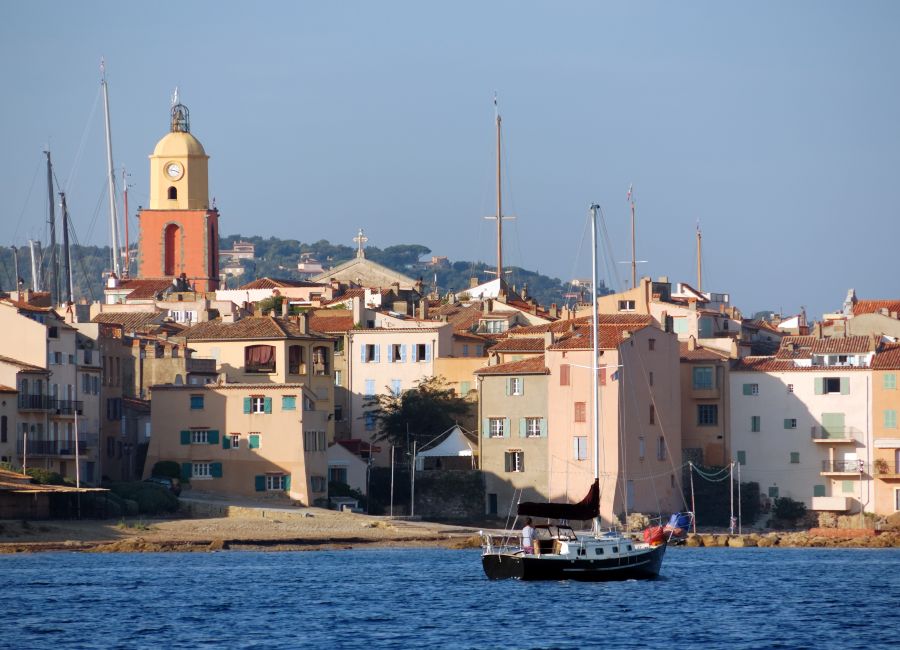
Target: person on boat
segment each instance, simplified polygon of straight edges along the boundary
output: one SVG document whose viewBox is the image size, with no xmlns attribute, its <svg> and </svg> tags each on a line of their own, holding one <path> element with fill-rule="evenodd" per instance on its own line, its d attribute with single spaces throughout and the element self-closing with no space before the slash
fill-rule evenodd
<svg viewBox="0 0 900 650">
<path fill-rule="evenodd" d="M 524 520 L 524 526 L 522 530 L 522 545 L 523 549 L 526 554 L 533 554 L 534 552 L 533 543 L 535 531 L 532 525 L 532 519 L 529 517 Z"/>
</svg>

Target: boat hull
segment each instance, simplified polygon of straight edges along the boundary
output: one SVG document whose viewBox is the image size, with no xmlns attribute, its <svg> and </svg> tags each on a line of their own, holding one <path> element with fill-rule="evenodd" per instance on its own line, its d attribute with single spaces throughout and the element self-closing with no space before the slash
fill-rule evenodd
<svg viewBox="0 0 900 650">
<path fill-rule="evenodd" d="M 651 579 L 658 577 L 666 547 L 665 543 L 641 553 L 633 555 L 606 559 L 572 559 L 556 556 L 539 556 L 503 553 L 487 553 L 482 556 L 483 570 L 489 579 L 548 580 L 609 581 Z"/>
</svg>

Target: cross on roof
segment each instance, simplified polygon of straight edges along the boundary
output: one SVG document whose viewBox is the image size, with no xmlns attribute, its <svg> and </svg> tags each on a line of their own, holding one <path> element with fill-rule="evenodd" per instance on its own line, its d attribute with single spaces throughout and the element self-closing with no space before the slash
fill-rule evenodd
<svg viewBox="0 0 900 650">
<path fill-rule="evenodd" d="M 368 237 L 365 236 L 363 229 L 360 228 L 357 236 L 352 239 L 358 246 L 356 257 L 359 258 L 364 258 L 365 256 L 363 246 L 368 241 Z"/>
</svg>

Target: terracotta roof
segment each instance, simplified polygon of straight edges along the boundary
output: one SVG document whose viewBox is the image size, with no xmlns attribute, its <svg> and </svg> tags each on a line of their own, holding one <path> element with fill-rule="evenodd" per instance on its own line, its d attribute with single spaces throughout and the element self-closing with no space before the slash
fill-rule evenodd
<svg viewBox="0 0 900 650">
<path fill-rule="evenodd" d="M 124 396 L 122 399 L 123 405 L 133 410 L 150 413 L 151 409 L 151 405 L 150 400 L 146 400 L 138 398 Z"/>
<path fill-rule="evenodd" d="M 295 320 L 268 316 L 262 317 L 248 317 L 232 323 L 223 323 L 220 318 L 201 323 L 185 330 L 180 334 L 188 340 L 253 340 L 306 339 L 321 338 L 325 336 L 313 331 L 303 332 Z"/>
<path fill-rule="evenodd" d="M 21 370 L 32 371 L 49 372 L 47 369 L 34 365 L 6 356 L 0 356 L 0 361 L 20 368 Z"/>
<path fill-rule="evenodd" d="M 598 342 L 600 349 L 616 349 L 626 338 L 626 334 L 642 329 L 649 326 L 650 317 L 648 315 L 647 323 L 643 325 L 623 324 L 601 324 L 598 333 Z M 563 338 L 547 349 L 553 350 L 567 350 L 592 349 L 592 334 L 590 325 L 584 325 L 579 327 L 570 335 Z"/>
<path fill-rule="evenodd" d="M 152 312 L 102 312 L 96 315 L 92 318 L 92 322 L 104 324 L 119 325 L 129 332 L 143 331 L 153 329 L 162 322 L 165 317 L 164 312 L 158 311 Z"/>
<path fill-rule="evenodd" d="M 238 287 L 239 290 L 262 289 L 319 287 L 325 287 L 325 284 L 299 280 L 273 278 L 267 277 L 262 277 Z"/>
<path fill-rule="evenodd" d="M 159 278 L 155 279 L 128 279 L 120 280 L 118 286 L 119 290 L 128 289 L 132 290 L 127 294 L 126 298 L 130 300 L 137 300 L 141 299 L 150 300 L 155 299 L 159 293 L 173 287 L 173 280 L 170 278 Z"/>
<path fill-rule="evenodd" d="M 39 313 L 47 313 L 53 310 L 49 307 L 39 306 L 28 302 L 16 300 L 6 297 L 0 298 L 0 302 L 4 302 L 9 304 L 21 311 L 25 311 Z"/>
<path fill-rule="evenodd" d="M 683 361 L 720 361 L 729 357 L 726 354 L 706 347 L 698 346 L 691 350 L 686 342 L 679 342 L 680 359 Z"/>
<path fill-rule="evenodd" d="M 217 383 L 199 384 L 195 385 L 191 384 L 159 384 L 151 386 L 151 391 L 162 390 L 186 390 L 190 391 L 209 390 L 223 390 L 230 389 L 253 390 L 269 391 L 285 389 L 309 389 L 308 384 L 298 383 L 253 383 L 229 382 L 221 384 Z"/>
<path fill-rule="evenodd" d="M 819 372 L 832 374 L 850 371 L 869 371 L 870 367 L 841 366 L 837 367 L 831 366 L 797 366 L 791 359 L 780 359 L 770 356 L 759 357 L 749 356 L 735 361 L 732 366 L 733 371 L 783 372 Z"/>
<path fill-rule="evenodd" d="M 900 312 L 900 300 L 858 300 L 853 306 L 853 311 L 854 315 L 859 315 L 863 314 L 880 312 L 881 309 L 886 309 L 890 312 Z"/>
<path fill-rule="evenodd" d="M 871 368 L 875 370 L 900 370 L 900 343 L 884 344 L 881 349 L 874 357 L 872 361 Z"/>
<path fill-rule="evenodd" d="M 542 354 L 523 360 L 488 366 L 475 370 L 473 374 L 484 375 L 523 374 L 549 374 L 549 370 L 545 365 L 544 355 Z"/>
<path fill-rule="evenodd" d="M 353 314 L 345 310 L 335 310 L 334 314 L 314 314 L 309 317 L 309 323 L 310 329 L 320 332 L 332 333 L 337 332 L 346 332 L 354 328 Z"/>
<path fill-rule="evenodd" d="M 16 388 L 3 385 L 0 385 L 0 393 L 16 393 L 18 392 Z"/>
<path fill-rule="evenodd" d="M 323 301 L 322 305 L 328 305 L 341 303 L 356 297 L 365 298 L 366 288 L 351 288 L 346 290 L 340 296 L 336 297 L 329 301 Z"/>
<path fill-rule="evenodd" d="M 429 316 L 433 318 L 438 318 L 446 316 L 448 321 L 452 324 L 455 330 L 472 330 L 476 328 L 482 313 L 481 309 L 473 305 L 449 304 L 441 304 L 429 309 Z"/>
<path fill-rule="evenodd" d="M 789 358 L 799 350 L 806 349 L 811 354 L 863 354 L 874 350 L 874 343 L 872 338 L 868 336 L 854 336 L 839 338 L 818 338 L 814 336 L 788 336 L 782 339 L 778 358 Z M 792 352 L 791 345 L 794 348 Z"/>
<path fill-rule="evenodd" d="M 465 330 L 456 330 L 453 335 L 456 340 L 463 341 L 471 341 L 479 343 L 492 343 L 493 341 L 481 335 L 475 334 Z"/>
<path fill-rule="evenodd" d="M 543 352 L 545 346 L 545 342 L 543 338 L 528 338 L 508 337 L 490 349 L 494 352 Z"/>
</svg>

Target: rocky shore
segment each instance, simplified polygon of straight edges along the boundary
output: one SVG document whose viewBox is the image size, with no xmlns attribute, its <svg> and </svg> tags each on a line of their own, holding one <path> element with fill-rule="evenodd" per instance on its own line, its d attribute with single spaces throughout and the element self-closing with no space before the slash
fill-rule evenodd
<svg viewBox="0 0 900 650">
<path fill-rule="evenodd" d="M 900 548 L 900 532 L 881 532 L 865 529 L 812 528 L 806 531 L 784 532 L 754 533 L 740 535 L 718 534 L 692 534 L 688 536 L 684 546 L 693 547 L 723 547 L 742 548 L 746 547 L 819 548 L 829 547 L 836 548 Z"/>
</svg>

